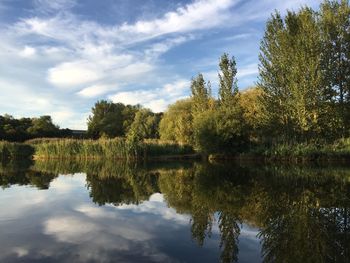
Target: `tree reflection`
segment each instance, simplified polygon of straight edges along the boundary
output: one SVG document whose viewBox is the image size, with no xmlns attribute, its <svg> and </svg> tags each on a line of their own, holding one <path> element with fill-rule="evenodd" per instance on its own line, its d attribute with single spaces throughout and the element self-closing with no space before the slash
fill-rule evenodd
<svg viewBox="0 0 350 263">
<path fill-rule="evenodd" d="M 164 164 L 153 165 L 97 161 L 75 162 L 65 160 L 22 164 L 12 163 L 0 166 L 0 185 L 7 188 L 13 184 L 36 186 L 40 189 L 47 189 L 54 178 L 61 173 L 86 172 L 86 182 L 92 201 L 100 205 L 109 204 L 138 204 L 157 192 L 163 193 L 168 205 L 180 213 L 191 214 L 191 234 L 193 239 L 199 246 L 203 246 L 207 239 L 211 238 L 214 226 L 219 231 L 220 237 L 221 262 L 234 262 L 239 260 L 239 238 L 242 222 L 260 229 L 259 236 L 262 246 L 263 262 L 350 262 L 350 235 L 349 230 L 350 222 L 350 169 L 345 167 L 279 167 L 246 167 L 223 164 L 210 164 L 198 163 L 170 165 Z"/>
<path fill-rule="evenodd" d="M 36 187 L 41 190 L 48 189 L 52 180 L 57 176 L 52 173 L 31 170 L 30 168 L 32 164 L 32 160 L 12 160 L 8 162 L 1 162 L 0 167 L 0 185 L 3 189 L 11 187 L 13 185 L 30 185 Z"/>
</svg>

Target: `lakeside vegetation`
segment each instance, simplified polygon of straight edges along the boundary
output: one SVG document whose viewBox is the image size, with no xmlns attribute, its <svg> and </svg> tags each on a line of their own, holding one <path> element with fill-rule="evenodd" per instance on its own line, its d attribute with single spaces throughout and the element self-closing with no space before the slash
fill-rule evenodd
<svg viewBox="0 0 350 263">
<path fill-rule="evenodd" d="M 85 140 L 71 139 L 54 139 L 34 140 L 27 142 L 34 146 L 35 152 L 34 157 L 38 159 L 43 158 L 66 158 L 89 159 L 97 158 L 116 159 L 146 159 L 159 156 L 179 155 L 190 154 L 194 154 L 192 147 L 186 145 L 182 145 L 172 142 L 153 140 L 148 140 L 141 142 L 127 140 L 124 138 L 115 138 L 113 139 Z"/>
<path fill-rule="evenodd" d="M 0 161 L 3 160 L 12 159 L 27 158 L 32 156 L 34 152 L 34 149 L 30 145 L 21 143 L 10 142 L 4 141 L 0 141 Z"/>
<path fill-rule="evenodd" d="M 126 105 L 103 100 L 97 101 L 87 121 L 87 136 L 90 140 L 82 141 L 65 139 L 61 140 L 41 140 L 35 144 L 36 157 L 45 158 L 69 157 L 80 158 L 87 158 L 99 156 L 105 158 L 144 158 L 141 156 L 174 155 L 196 152 L 218 157 L 261 157 L 266 159 L 305 160 L 350 159 L 350 6 L 347 0 L 322 2 L 318 11 L 305 6 L 298 11 L 288 11 L 284 17 L 276 11 L 267 22 L 264 36 L 261 42 L 259 58 L 259 77 L 255 87 L 239 91 L 235 58 L 226 53 L 222 55 L 219 61 L 218 81 L 219 85 L 217 95 L 212 94 L 212 86 L 201 73 L 192 79 L 189 98 L 177 101 L 163 113 L 155 113 L 138 105 Z M 14 141 L 40 137 L 56 137 L 60 134 L 64 137 L 72 136 L 53 124 L 49 115 L 31 119 L 25 118 L 17 120 L 10 116 L 0 117 L 0 139 Z M 150 139 L 158 141 L 146 141 Z"/>
</svg>

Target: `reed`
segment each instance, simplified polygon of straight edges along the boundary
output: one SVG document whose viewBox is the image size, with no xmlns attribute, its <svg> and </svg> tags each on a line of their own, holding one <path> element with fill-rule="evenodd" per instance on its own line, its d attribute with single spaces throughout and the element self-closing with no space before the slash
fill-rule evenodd
<svg viewBox="0 0 350 263">
<path fill-rule="evenodd" d="M 19 143 L 4 141 L 0 141 L 0 160 L 14 159 L 25 158 L 29 158 L 32 156 L 33 152 L 33 147 L 27 144 Z"/>
<path fill-rule="evenodd" d="M 342 161 L 340 160 L 348 161 L 350 157 L 350 138 L 345 138 L 336 141 L 332 143 L 309 143 L 277 144 L 270 147 L 259 147 L 253 150 L 252 153 L 258 156 L 264 157 L 268 159 L 283 159 L 287 161 L 293 161 L 291 160 L 302 161 L 314 160 L 319 161 L 330 161 L 335 160 Z"/>
<path fill-rule="evenodd" d="M 35 149 L 35 158 L 72 158 L 80 159 L 99 158 L 138 159 L 143 149 L 139 145 L 127 141 L 121 138 L 116 138 L 114 139 L 86 140 L 68 139 L 49 139 L 51 140 L 43 139 L 34 141 L 32 145 Z"/>
<path fill-rule="evenodd" d="M 147 155 L 147 156 L 152 157 L 160 156 L 173 155 L 178 155 L 193 154 L 194 152 L 193 148 L 189 145 L 183 144 L 179 144 L 175 142 L 171 141 L 166 141 L 154 139 L 148 139 L 143 142 L 143 148 L 144 148 Z"/>
<path fill-rule="evenodd" d="M 35 159 L 51 159 L 64 158 L 87 159 L 103 158 L 106 159 L 125 159 L 130 160 L 145 159 L 151 157 L 166 155 L 176 155 L 194 153 L 191 147 L 184 145 L 179 145 L 175 143 L 158 141 L 159 140 L 150 140 L 142 142 L 135 142 L 129 141 L 123 138 L 116 138 L 112 139 L 87 140 L 69 139 L 43 139 L 26 142 L 32 144 L 35 149 Z"/>
</svg>

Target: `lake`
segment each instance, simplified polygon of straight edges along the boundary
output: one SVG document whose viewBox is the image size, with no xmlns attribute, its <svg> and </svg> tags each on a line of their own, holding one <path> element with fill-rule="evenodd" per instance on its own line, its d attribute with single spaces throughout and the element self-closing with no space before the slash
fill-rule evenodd
<svg viewBox="0 0 350 263">
<path fill-rule="evenodd" d="M 350 262 L 350 167 L 338 166 L 271 166 L 244 164 L 213 164 L 198 162 L 123 163 L 119 162 L 53 160 L 49 161 L 17 161 L 0 164 L 0 262 L 291 262 Z"/>
</svg>

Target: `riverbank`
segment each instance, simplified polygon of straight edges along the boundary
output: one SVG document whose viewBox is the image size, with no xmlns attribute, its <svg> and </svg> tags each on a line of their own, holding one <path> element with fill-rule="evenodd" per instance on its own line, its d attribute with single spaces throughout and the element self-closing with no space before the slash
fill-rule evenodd
<svg viewBox="0 0 350 263">
<path fill-rule="evenodd" d="M 234 154 L 219 154 L 203 155 L 195 151 L 191 146 L 179 144 L 170 141 L 150 140 L 146 140 L 142 142 L 130 142 L 123 138 L 91 140 L 86 139 L 82 140 L 76 139 L 52 139 L 42 138 L 28 141 L 24 143 L 17 143 L 0 141 L 0 159 L 17 159 L 21 158 L 40 159 L 113 159 L 138 160 L 179 160 L 207 158 L 212 161 L 221 160 L 248 162 L 283 162 L 287 163 L 328 162 L 347 163 L 350 159 L 350 139 L 342 139 L 330 144 L 280 144 L 272 146 L 261 146 L 252 147 L 245 152 Z"/>
<path fill-rule="evenodd" d="M 261 145 L 252 147 L 245 152 L 236 154 L 213 154 L 209 156 L 209 160 L 232 160 L 248 162 L 270 162 L 293 163 L 321 162 L 338 163 L 346 163 L 350 161 L 350 138 L 344 138 L 331 143 L 310 143 L 276 144 L 271 146 Z"/>
<path fill-rule="evenodd" d="M 167 141 L 153 140 L 146 140 L 142 142 L 130 142 L 123 138 L 91 140 L 87 139 L 82 140 L 76 139 L 54 139 L 45 138 L 26 141 L 26 143 L 0 142 L 0 159 L 7 159 L 28 158 L 37 159 L 123 159 L 131 160 L 148 159 L 166 159 L 199 158 L 201 157 L 194 152 L 193 148 L 188 145 L 183 145 Z"/>
</svg>

